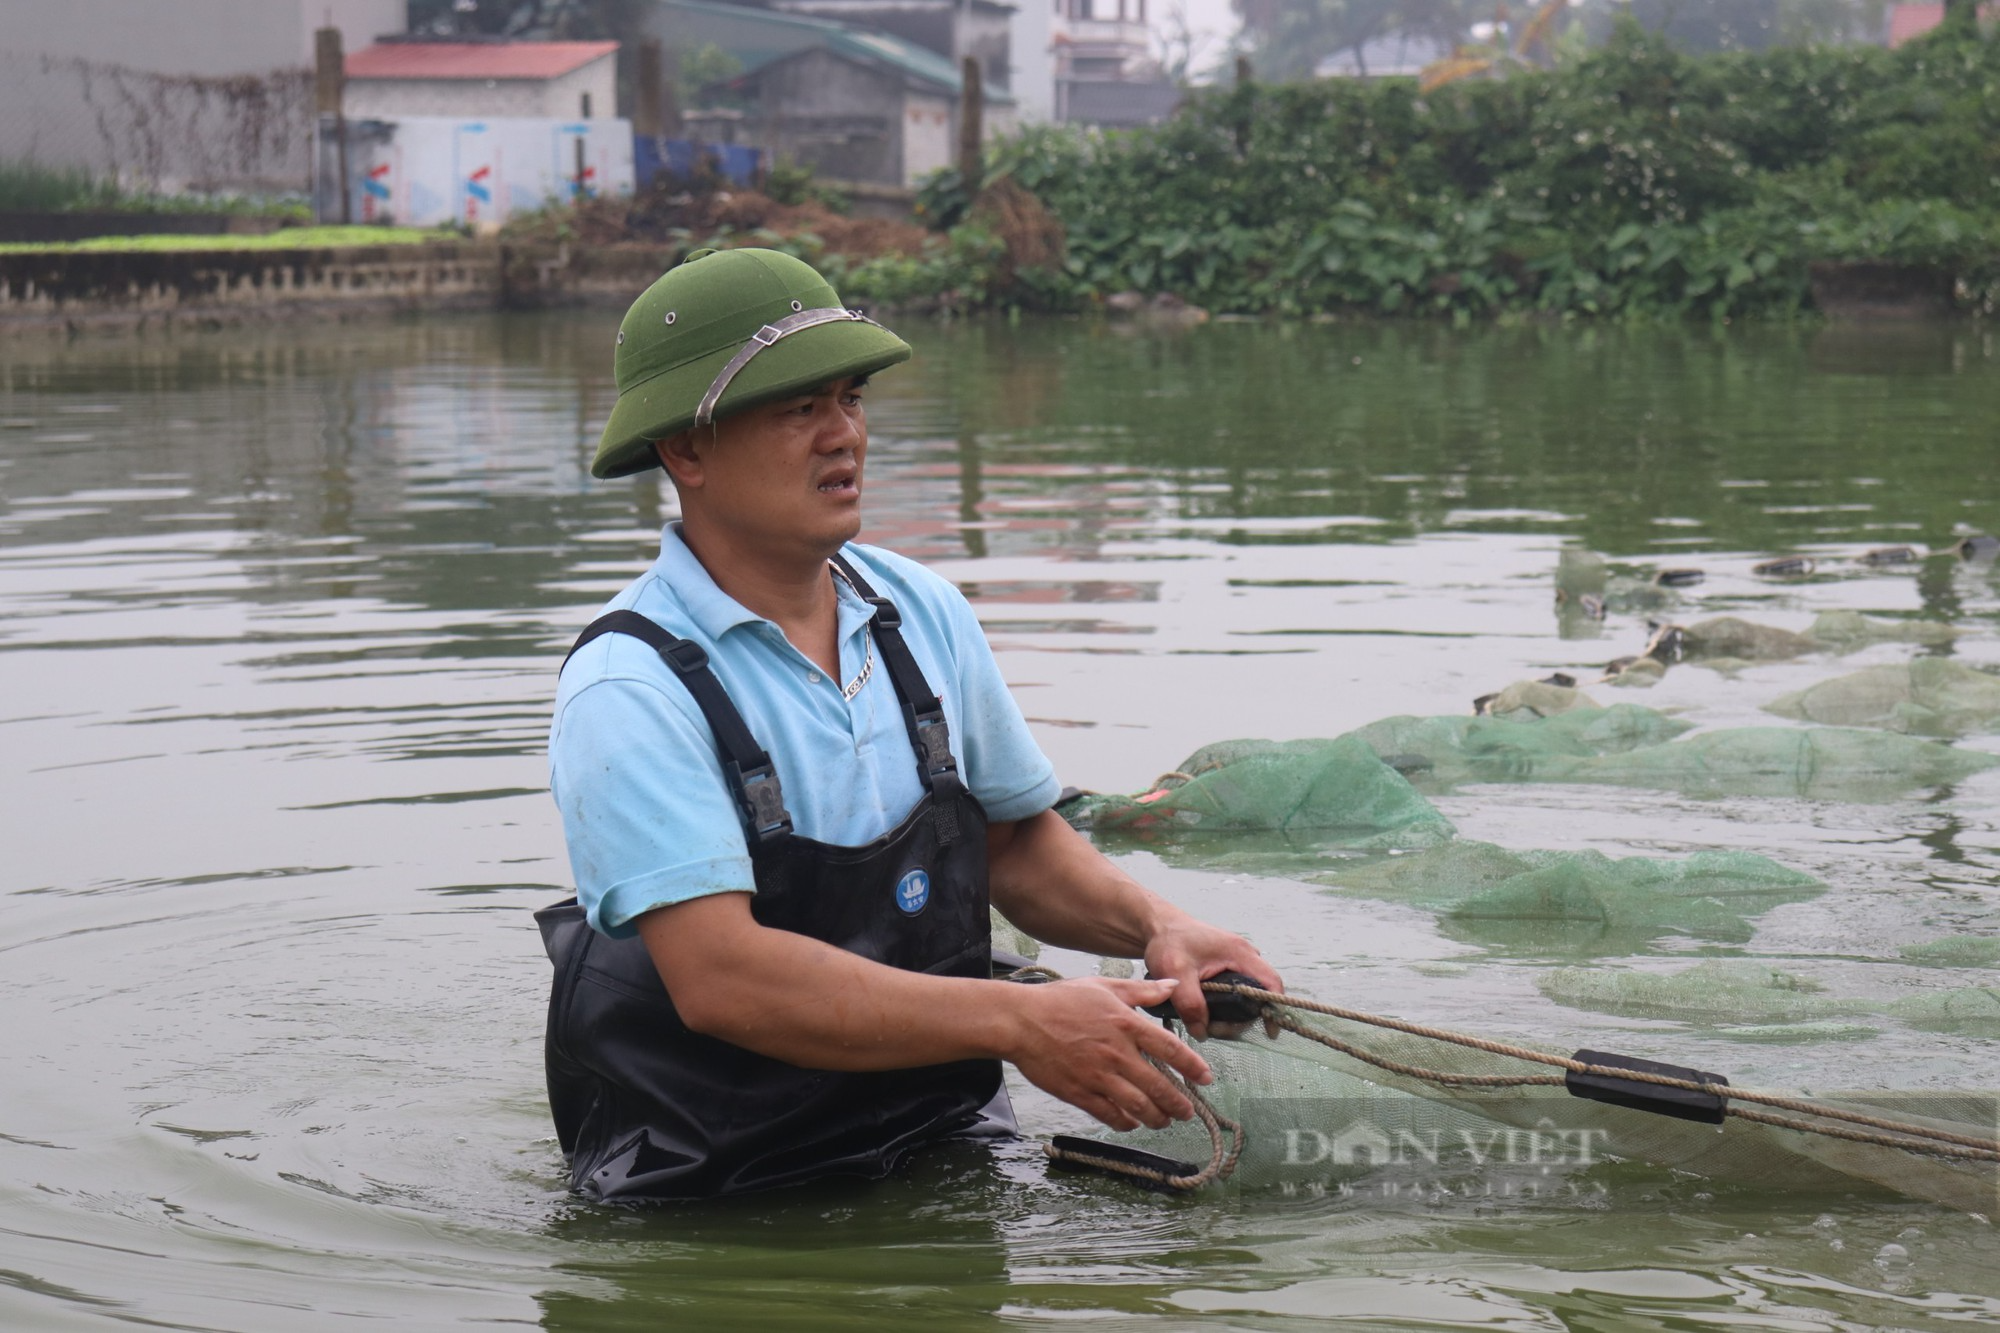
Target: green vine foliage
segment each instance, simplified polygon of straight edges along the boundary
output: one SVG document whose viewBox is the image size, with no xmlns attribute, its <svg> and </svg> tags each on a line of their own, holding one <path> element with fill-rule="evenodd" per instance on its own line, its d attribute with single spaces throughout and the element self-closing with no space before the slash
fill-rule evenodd
<svg viewBox="0 0 2000 1333">
<path fill-rule="evenodd" d="M 1527 312 L 1590 316 L 1783 316 L 1806 307 L 1813 260 L 1869 260 L 1945 267 L 1971 302 L 1991 301 L 2000 261 L 2000 40 L 1947 33 L 1900 48 L 1832 47 L 1689 56 L 1629 23 L 1600 48 L 1561 68 L 1458 83 L 1421 97 L 1413 80 L 1331 80 L 1201 91 L 1167 124 L 1113 135 L 1039 126 L 994 148 L 988 166 L 1037 194 L 1067 229 L 1065 270 L 1024 276 L 1032 291 L 978 292 L 971 299 L 1076 306 L 1121 290 L 1170 292 L 1219 312 L 1302 314 L 1355 311 L 1471 318 Z M 966 184 L 949 170 L 925 183 L 919 210 L 947 228 L 966 213 Z M 965 293 L 981 265 L 960 263 L 951 275 Z"/>
</svg>

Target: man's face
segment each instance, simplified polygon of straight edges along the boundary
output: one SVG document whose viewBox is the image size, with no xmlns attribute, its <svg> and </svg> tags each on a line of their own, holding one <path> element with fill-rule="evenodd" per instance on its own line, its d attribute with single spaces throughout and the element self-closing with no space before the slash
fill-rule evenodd
<svg viewBox="0 0 2000 1333">
<path fill-rule="evenodd" d="M 763 552 L 795 549 L 803 558 L 823 559 L 860 532 L 860 500 L 867 436 L 862 394 L 866 378 L 850 378 L 725 418 L 714 430 L 695 428 L 681 450 L 667 445 L 667 453 L 689 456 L 689 463 L 671 467 L 688 517 Z"/>
</svg>

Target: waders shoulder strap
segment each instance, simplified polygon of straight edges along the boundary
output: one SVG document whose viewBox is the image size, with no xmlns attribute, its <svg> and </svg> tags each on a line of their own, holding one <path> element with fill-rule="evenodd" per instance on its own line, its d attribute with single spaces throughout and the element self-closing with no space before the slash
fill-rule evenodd
<svg viewBox="0 0 2000 1333">
<path fill-rule="evenodd" d="M 606 613 L 583 631 L 565 658 L 564 665 L 582 646 L 607 633 L 618 633 L 637 638 L 651 646 L 682 681 L 704 715 L 717 742 L 726 777 L 734 790 L 752 848 L 776 841 L 792 833 L 792 821 L 784 805 L 780 781 L 768 753 L 758 744 L 709 665 L 708 655 L 698 644 L 676 637 L 646 617 L 628 609 Z"/>
<path fill-rule="evenodd" d="M 872 629 L 897 695 L 916 756 L 922 787 L 936 796 L 941 840 L 948 843 L 958 837 L 957 818 L 951 806 L 964 790 L 951 749 L 948 725 L 939 696 L 934 694 L 900 632 L 901 615 L 890 600 L 878 595 L 851 562 L 838 553 L 831 560 L 860 596 L 874 609 Z"/>
</svg>

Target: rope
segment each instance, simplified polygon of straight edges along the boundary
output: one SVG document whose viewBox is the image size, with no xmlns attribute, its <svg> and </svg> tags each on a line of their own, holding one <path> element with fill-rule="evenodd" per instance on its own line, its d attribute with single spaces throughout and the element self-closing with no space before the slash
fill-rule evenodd
<svg viewBox="0 0 2000 1333">
<path fill-rule="evenodd" d="M 1577 1073 L 1693 1091 L 1720 1098 L 1724 1115 L 1778 1128 L 1958 1160 L 2000 1162 L 2000 1139 L 1976 1137 L 1776 1094 L 1624 1068 L 1601 1066 L 1517 1045 L 1234 983 L 1203 982 L 1205 993 L 1234 996 L 1260 1004 L 1266 1034 L 1275 1039 L 1278 1030 L 1285 1030 L 1378 1068 L 1444 1087 L 1493 1088 L 1566 1085 L 1566 1074 L 1460 1074 L 1402 1062 L 1368 1050 L 1296 1019 L 1284 1010 L 1310 1012 Z M 1048 1144 L 1044 1151 L 1053 1158 L 1146 1181 L 1178 1191 L 1190 1191 L 1233 1175 L 1246 1144 L 1242 1125 L 1218 1114 L 1201 1093 L 1171 1069 L 1149 1056 L 1148 1060 L 1188 1096 L 1211 1141 L 1209 1163 L 1192 1174 L 1182 1175 Z M 1865 1128 L 1851 1129 L 1753 1110 L 1733 1102 L 1748 1102 Z M 1035 968 L 1035 973 L 1057 976 L 1047 968 Z"/>
<path fill-rule="evenodd" d="M 1907 1143 L 1865 1138 L 1858 1140 L 1926 1151 L 1930 1145 L 1951 1145 L 1972 1150 L 1971 1154 L 1945 1153 L 1951 1156 L 1976 1156 L 1979 1160 L 2000 1160 L 2000 1139 L 1980 1138 L 1776 1094 L 1679 1078 L 1639 1070 L 1600 1066 L 1512 1044 L 1232 983 L 1204 983 L 1204 990 L 1216 994 L 1232 994 L 1276 1009 L 1300 1009 L 1574 1072 L 1699 1092 L 1724 1099 L 1724 1113 L 1843 1138 L 1854 1137 L 1831 1129 L 1772 1117 L 1760 1117 L 1727 1104 L 1732 1101 L 1750 1102 L 1836 1121 L 1843 1121 L 1926 1142 L 1926 1149 L 1916 1149 Z M 1280 1019 L 1281 1027 L 1386 1069 L 1443 1085 L 1518 1086 L 1530 1082 L 1563 1083 L 1555 1078 L 1509 1080 L 1507 1076 L 1468 1076 L 1390 1062 L 1290 1020 Z"/>
<path fill-rule="evenodd" d="M 1245 1136 L 1241 1124 L 1216 1112 L 1196 1087 L 1188 1083 L 1174 1070 L 1149 1055 L 1145 1058 L 1188 1096 L 1198 1118 L 1209 1135 L 1211 1152 L 1208 1164 L 1190 1175 L 1171 1175 L 1165 1171 L 1048 1144 L 1044 1145 L 1045 1154 L 1051 1158 L 1144 1180 L 1179 1191 L 1191 1191 L 1219 1179 L 1226 1179 L 1233 1175 L 1245 1146 Z M 1230 1142 L 1225 1146 L 1225 1131 Z"/>
<path fill-rule="evenodd" d="M 1954 1146 L 1946 1142 L 1916 1141 L 1826 1125 L 1815 1125 L 1788 1117 L 1772 1115 L 1753 1110 L 1732 1108 L 1729 1114 L 1747 1121 L 1852 1141 L 1900 1149 L 1911 1152 L 1971 1160 L 2000 1161 L 2000 1151 L 1979 1148 Z"/>
<path fill-rule="evenodd" d="M 1281 1017 L 1276 1021 L 1279 1027 L 1385 1070 L 1448 1086 L 1507 1087 L 1538 1085 L 1562 1086 L 1566 1080 L 1560 1075 L 1476 1075 L 1454 1074 L 1402 1063 L 1366 1050 L 1300 1023 L 1296 1020 Z"/>
</svg>

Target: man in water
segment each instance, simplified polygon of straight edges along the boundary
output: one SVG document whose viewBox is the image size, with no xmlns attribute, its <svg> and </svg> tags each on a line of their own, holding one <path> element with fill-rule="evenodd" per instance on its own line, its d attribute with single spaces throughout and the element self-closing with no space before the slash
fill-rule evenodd
<svg viewBox="0 0 2000 1333">
<path fill-rule="evenodd" d="M 1005 686 L 972 610 L 951 584 L 901 556 L 857 543 L 868 439 L 862 402 L 868 376 L 910 356 L 907 344 L 841 302 L 809 265 L 770 250 L 699 251 L 647 289 L 621 322 L 615 361 L 619 395 L 592 468 L 602 478 L 664 467 L 681 503 L 655 565 L 609 603 L 564 664 L 550 743 L 551 785 L 563 817 L 580 900 L 540 914 L 556 973 L 548 1033 L 550 1100 L 576 1189 L 595 1198 L 704 1198 L 833 1174 L 884 1175 L 911 1148 L 946 1138 L 1012 1132 L 999 1062 L 1113 1128 L 1162 1127 L 1193 1109 L 1164 1066 L 1196 1084 L 1210 1079 L 1204 1060 L 1139 1008 L 1171 999 L 1195 1037 L 1207 1033 L 1201 979 L 1235 969 L 1276 990 L 1280 979 L 1247 942 L 1168 905 L 1106 860 L 1052 810 L 1059 786 Z M 991 978 L 988 897 L 1011 922 L 1055 945 L 1144 960 L 1152 980 L 1083 979 L 1031 986 Z"/>
</svg>

